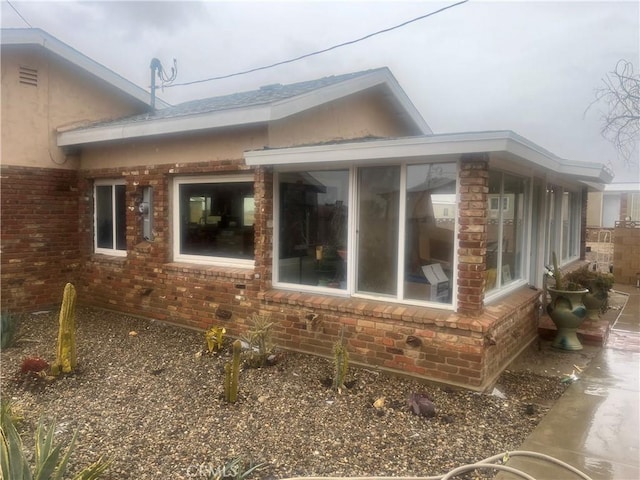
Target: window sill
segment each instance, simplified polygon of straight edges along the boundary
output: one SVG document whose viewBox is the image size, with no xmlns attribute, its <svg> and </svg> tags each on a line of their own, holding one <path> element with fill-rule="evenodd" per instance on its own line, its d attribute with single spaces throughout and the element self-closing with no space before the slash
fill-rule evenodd
<svg viewBox="0 0 640 480">
<path fill-rule="evenodd" d="M 196 274 L 205 276 L 230 278 L 239 280 L 248 281 L 254 280 L 254 268 L 229 267 L 209 265 L 175 262 L 164 264 L 165 271 L 175 273 Z"/>
<path fill-rule="evenodd" d="M 441 327 L 459 328 L 470 330 L 474 319 L 464 319 L 449 309 L 445 309 L 368 299 L 356 297 L 344 297 L 314 293 L 277 290 L 273 289 L 259 294 L 260 299 L 268 303 L 282 304 L 316 310 L 322 310 L 326 311 L 404 321 L 426 325 L 435 325 Z"/>
<path fill-rule="evenodd" d="M 94 262 L 108 264 L 119 265 L 121 266 L 125 264 L 127 259 L 126 255 L 111 255 L 103 253 L 93 253 L 90 258 Z"/>
</svg>

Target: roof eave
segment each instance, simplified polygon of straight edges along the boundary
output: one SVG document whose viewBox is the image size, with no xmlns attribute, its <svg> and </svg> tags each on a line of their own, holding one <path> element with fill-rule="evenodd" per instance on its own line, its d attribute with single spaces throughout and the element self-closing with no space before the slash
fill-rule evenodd
<svg viewBox="0 0 640 480">
<path fill-rule="evenodd" d="M 261 106 L 247 109 L 236 109 L 217 112 L 213 114 L 192 115 L 167 119 L 156 119 L 152 121 L 144 121 L 122 124 L 98 126 L 58 132 L 57 143 L 58 147 L 72 147 L 72 146 L 149 137 L 172 134 L 190 133 L 232 126 L 236 127 L 260 124 L 268 121 L 270 113 L 268 107 Z"/>
<path fill-rule="evenodd" d="M 382 140 L 263 150 L 245 152 L 245 162 L 251 166 L 271 166 L 278 168 L 289 166 L 325 166 L 329 164 L 373 164 L 386 162 L 392 159 L 413 162 L 430 157 L 452 158 L 471 153 L 505 153 L 538 170 L 553 172 L 560 175 L 569 176 L 578 181 L 601 183 L 609 183 L 613 177 L 611 171 L 601 164 L 589 163 L 569 162 L 558 157 L 511 131 L 494 131 L 490 132 L 475 132 L 444 134 L 388 140 Z"/>
</svg>

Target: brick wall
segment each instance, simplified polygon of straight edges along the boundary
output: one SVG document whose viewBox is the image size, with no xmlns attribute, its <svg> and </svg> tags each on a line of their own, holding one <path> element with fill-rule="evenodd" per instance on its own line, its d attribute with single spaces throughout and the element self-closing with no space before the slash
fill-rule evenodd
<svg viewBox="0 0 640 480">
<path fill-rule="evenodd" d="M 263 301 L 260 311 L 270 315 L 275 324 L 277 344 L 288 349 L 312 353 L 328 357 L 332 357 L 332 349 L 342 332 L 352 363 L 382 370 L 408 374 L 427 380 L 481 390 L 488 388 L 511 360 L 537 337 L 537 316 L 540 292 L 523 287 L 496 306 L 489 307 L 481 314 L 470 316 L 447 311 L 364 300 L 329 297 L 292 292 L 268 291 L 259 296 Z M 312 322 L 307 315 L 312 313 L 318 315 Z"/>
<path fill-rule="evenodd" d="M 255 308 L 255 300 L 260 286 L 253 269 L 215 267 L 172 262 L 170 235 L 170 195 L 171 181 L 174 176 L 204 173 L 246 173 L 248 168 L 238 161 L 150 166 L 124 170 L 112 169 L 85 171 L 80 173 L 81 250 L 83 265 L 77 285 L 79 303 L 202 329 L 206 328 L 231 314 L 234 322 L 231 331 L 239 335 L 244 329 L 244 320 Z M 93 180 L 97 178 L 124 178 L 126 183 L 127 215 L 127 257 L 122 257 L 93 254 Z M 147 186 L 153 187 L 153 222 L 154 240 L 150 242 L 143 239 L 141 217 L 137 208 L 142 199 L 142 189 Z M 258 184 L 256 188 L 256 223 L 265 224 L 264 216 L 271 213 L 268 206 L 264 208 L 264 197 L 272 193 Z M 270 249 L 263 239 L 255 244 L 258 250 Z M 261 178 L 259 170 L 255 178 Z M 257 272 L 263 268 L 258 264 Z"/>
<path fill-rule="evenodd" d="M 75 281 L 79 264 L 78 233 L 78 189 L 77 172 L 68 170 L 7 166 L 1 166 L 1 241 L 2 245 L 1 268 L 1 284 L 2 308 L 12 312 L 32 311 L 51 307 L 60 303 L 65 283 Z"/>
<path fill-rule="evenodd" d="M 66 187 L 63 204 L 69 200 L 73 206 L 63 224 L 75 234 L 67 240 L 80 246 L 74 249 L 74 277 L 79 303 L 201 329 L 214 325 L 224 326 L 232 337 L 247 331 L 246 319 L 254 312 L 268 313 L 275 323 L 275 337 L 279 347 L 331 357 L 334 344 L 343 333 L 353 363 L 421 378 L 481 390 L 487 388 L 511 359 L 536 336 L 538 292 L 523 288 L 504 299 L 496 306 L 483 307 L 484 268 L 487 164 L 483 156 L 465 159 L 461 176 L 463 202 L 461 206 L 460 287 L 461 308 L 459 312 L 376 301 L 271 290 L 271 260 L 273 229 L 273 174 L 268 168 L 254 169 L 256 212 L 255 240 L 256 258 L 255 268 L 228 268 L 172 262 L 170 231 L 170 189 L 173 176 L 203 173 L 236 173 L 249 170 L 239 161 L 148 166 L 123 170 L 105 169 L 68 174 L 67 183 L 77 184 L 77 190 Z M 127 257 L 93 254 L 93 180 L 98 178 L 125 178 L 127 205 Z M 154 242 L 143 241 L 138 207 L 144 186 L 154 187 Z M 16 229 L 15 234 L 21 238 L 29 238 L 28 232 Z M 318 315 L 314 323 L 306 317 L 312 313 Z M 51 190 L 56 191 L 56 182 L 52 181 Z M 17 257 L 27 257 L 23 249 Z M 42 225 L 42 217 L 33 225 Z M 59 279 L 60 291 L 65 279 Z"/>
</svg>

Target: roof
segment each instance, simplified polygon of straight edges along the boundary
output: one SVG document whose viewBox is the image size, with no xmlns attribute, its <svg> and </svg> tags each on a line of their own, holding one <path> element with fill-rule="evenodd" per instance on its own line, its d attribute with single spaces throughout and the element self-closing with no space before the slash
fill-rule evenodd
<svg viewBox="0 0 640 480">
<path fill-rule="evenodd" d="M 336 143 L 308 146 L 267 149 L 245 152 L 245 161 L 248 166 L 268 165 L 276 168 L 285 166 L 289 168 L 298 165 L 302 168 L 354 165 L 362 164 L 374 165 L 378 162 L 384 164 L 392 159 L 416 163 L 435 158 L 439 161 L 457 161 L 461 155 L 481 152 L 490 154 L 491 161 L 511 169 L 543 171 L 551 178 L 556 176 L 565 178 L 569 177 L 585 184 L 591 183 L 598 184 L 610 183 L 613 178 L 613 172 L 604 165 L 599 163 L 570 161 L 559 157 L 512 131 L 495 131 L 470 132 L 438 134 L 392 139 L 372 139 L 347 143 Z"/>
<path fill-rule="evenodd" d="M 279 84 L 268 85 L 255 90 L 187 102 L 145 114 L 94 124 L 58 134 L 58 146 L 67 146 L 168 134 L 182 133 L 228 127 L 259 124 L 281 119 L 320 105 L 372 88 L 381 88 L 395 106 L 397 113 L 413 126 L 417 135 L 432 132 L 420 114 L 399 85 L 387 67 L 376 69 L 339 75 L 285 85 Z"/>
<path fill-rule="evenodd" d="M 88 57 L 42 30 L 37 28 L 13 28 L 1 30 L 1 45 L 32 45 L 41 47 L 80 68 L 122 92 L 136 101 L 149 106 L 151 97 L 149 92 L 131 82 L 104 66 Z M 168 107 L 167 103 L 156 98 L 156 106 L 161 107 Z"/>
</svg>

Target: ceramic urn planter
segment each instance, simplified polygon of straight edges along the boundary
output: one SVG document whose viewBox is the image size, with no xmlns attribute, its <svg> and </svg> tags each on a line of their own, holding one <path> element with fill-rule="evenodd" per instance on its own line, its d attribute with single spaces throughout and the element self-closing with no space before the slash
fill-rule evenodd
<svg viewBox="0 0 640 480">
<path fill-rule="evenodd" d="M 557 328 L 557 333 L 555 338 L 552 343 L 553 347 L 565 350 L 581 350 L 583 347 L 577 336 L 577 331 L 581 324 L 587 317 L 587 309 L 583 302 L 583 297 L 588 291 L 587 289 L 575 290 L 559 290 L 552 288 L 547 288 L 552 300 L 547 307 L 547 312 Z"/>
</svg>

